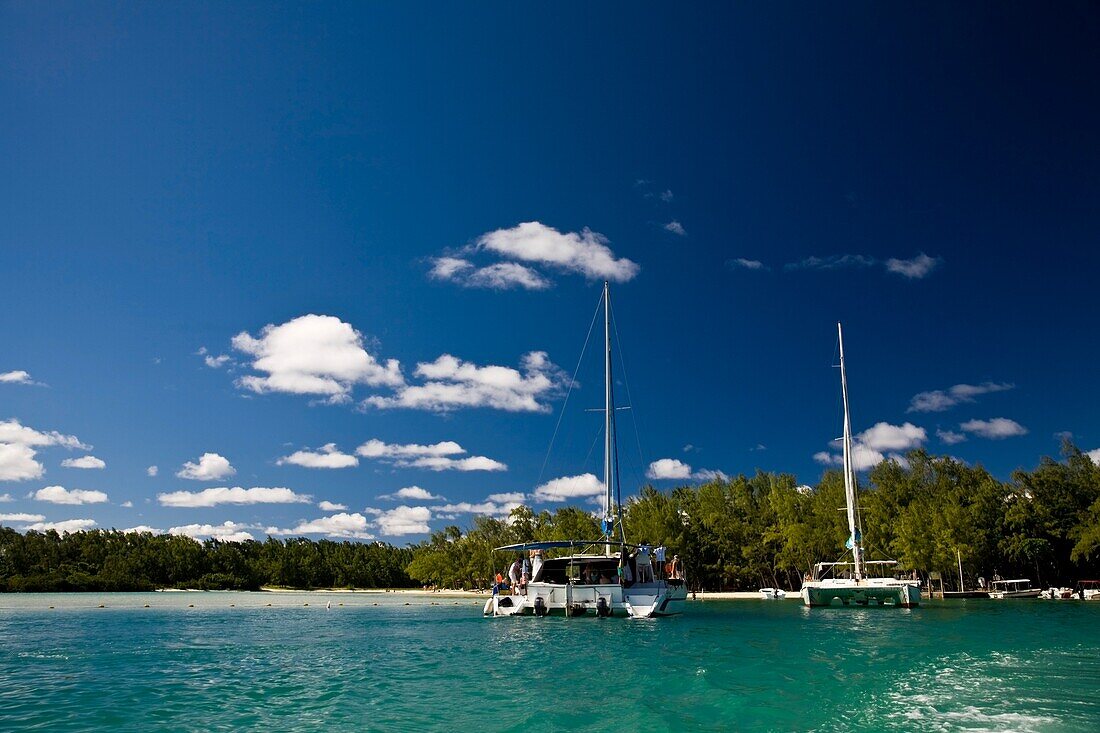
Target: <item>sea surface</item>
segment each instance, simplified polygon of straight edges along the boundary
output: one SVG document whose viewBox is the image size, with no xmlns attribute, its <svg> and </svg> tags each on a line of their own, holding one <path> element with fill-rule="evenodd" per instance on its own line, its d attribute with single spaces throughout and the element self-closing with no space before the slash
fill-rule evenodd
<svg viewBox="0 0 1100 733">
<path fill-rule="evenodd" d="M 917 609 L 867 608 L 806 609 L 797 601 L 711 601 L 690 603 L 682 617 L 642 621 L 582 619 L 481 618 L 482 600 L 380 594 L 187 592 L 181 593 L 0 595 L 0 731 L 518 731 L 936 730 L 1100 731 L 1100 603 L 1032 600 L 932 601 Z"/>
</svg>

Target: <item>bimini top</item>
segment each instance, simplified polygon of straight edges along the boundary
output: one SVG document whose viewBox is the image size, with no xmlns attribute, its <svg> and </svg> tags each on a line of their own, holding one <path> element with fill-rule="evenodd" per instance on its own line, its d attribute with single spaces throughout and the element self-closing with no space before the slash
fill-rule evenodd
<svg viewBox="0 0 1100 733">
<path fill-rule="evenodd" d="M 568 548 L 592 545 L 611 545 L 619 547 L 635 548 L 639 546 L 617 540 L 607 539 L 598 539 L 585 541 L 573 540 L 535 541 L 504 546 L 495 548 L 495 551 L 515 551 L 542 550 L 560 548 Z"/>
</svg>

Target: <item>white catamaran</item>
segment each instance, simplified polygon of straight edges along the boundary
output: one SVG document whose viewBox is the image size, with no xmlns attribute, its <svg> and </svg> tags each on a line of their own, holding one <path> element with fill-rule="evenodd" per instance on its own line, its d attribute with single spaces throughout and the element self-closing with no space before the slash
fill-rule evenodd
<svg viewBox="0 0 1100 733">
<path fill-rule="evenodd" d="M 509 595 L 495 594 L 485 603 L 484 614 L 490 616 L 549 615 L 644 618 L 682 613 L 687 594 L 682 571 L 676 571 L 666 578 L 660 550 L 652 563 L 647 547 L 626 544 L 621 505 L 616 499 L 619 487 L 611 349 L 611 312 L 609 288 L 605 282 L 603 296 L 605 334 L 604 367 L 605 384 L 604 499 L 601 538 L 592 540 L 538 541 L 500 547 L 498 551 L 517 553 L 539 553 L 554 549 L 569 548 L 569 555 L 532 562 L 532 577 Z"/>
<path fill-rule="evenodd" d="M 901 580 L 890 577 L 868 577 L 869 565 L 878 568 L 897 565 L 897 561 L 868 561 L 864 559 L 856 493 L 857 489 L 852 453 L 852 441 L 841 323 L 837 323 L 838 331 L 841 380 L 844 412 L 843 465 L 849 537 L 846 545 L 852 552 L 852 562 L 822 562 L 815 565 L 812 576 L 803 583 L 801 592 L 805 605 L 810 607 L 827 606 L 837 599 L 847 606 L 852 603 L 865 606 L 870 603 L 889 604 L 909 608 L 920 604 L 920 585 L 918 580 Z"/>
</svg>

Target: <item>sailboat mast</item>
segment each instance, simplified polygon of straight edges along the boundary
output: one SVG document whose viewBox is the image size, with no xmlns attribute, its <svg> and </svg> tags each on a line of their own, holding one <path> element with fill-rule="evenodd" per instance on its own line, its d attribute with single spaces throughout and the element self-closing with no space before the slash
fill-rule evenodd
<svg viewBox="0 0 1100 733">
<path fill-rule="evenodd" d="M 605 502 L 604 527 L 609 540 L 611 536 L 613 517 L 613 490 L 612 486 L 613 474 L 613 442 L 612 427 L 613 413 L 611 337 L 610 304 L 609 282 L 604 282 L 605 332 L 605 426 L 604 465 Z M 611 548 L 609 543 L 605 548 L 606 555 L 611 555 Z"/>
<path fill-rule="evenodd" d="M 858 531 L 856 495 L 856 485 L 853 465 L 852 448 L 852 441 L 849 406 L 844 357 L 842 327 L 838 321 L 838 334 L 844 415 L 843 451 L 844 461 L 844 473 L 846 504 L 850 540 L 852 548 L 856 580 L 863 579 L 863 566 L 861 538 Z"/>
</svg>

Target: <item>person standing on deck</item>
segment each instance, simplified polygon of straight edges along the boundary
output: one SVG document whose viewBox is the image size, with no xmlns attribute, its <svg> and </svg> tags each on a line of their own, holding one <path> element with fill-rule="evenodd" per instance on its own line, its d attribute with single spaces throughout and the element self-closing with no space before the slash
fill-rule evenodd
<svg viewBox="0 0 1100 733">
<path fill-rule="evenodd" d="M 648 544 L 642 544 L 639 548 L 636 555 L 636 563 L 638 583 L 653 582 L 653 572 L 650 557 L 650 549 Z"/>
<path fill-rule="evenodd" d="M 663 577 L 665 568 L 666 549 L 664 545 L 658 545 L 654 551 L 654 560 L 657 573 Z"/>
<path fill-rule="evenodd" d="M 536 581 L 540 576 L 540 571 L 543 564 L 542 550 L 537 549 L 531 551 L 531 579 Z"/>
<path fill-rule="evenodd" d="M 509 569 L 509 579 L 513 594 L 517 594 L 519 591 L 519 587 L 522 575 L 522 562 L 518 557 L 511 565 Z"/>
</svg>

